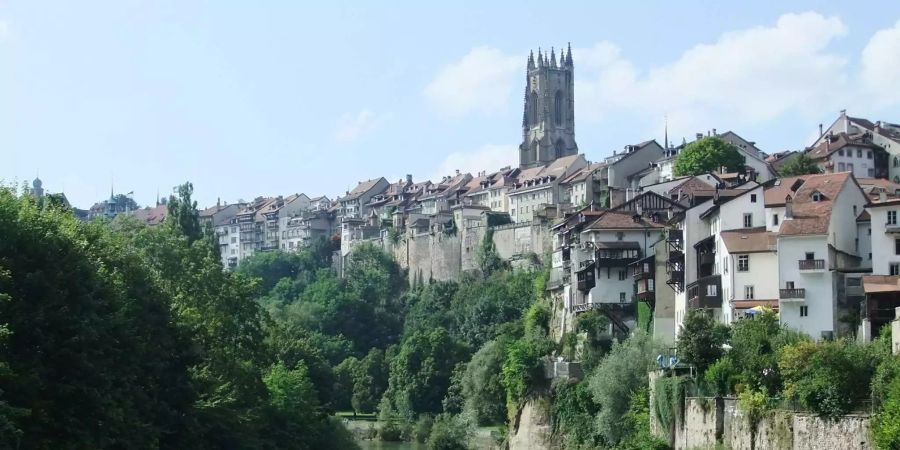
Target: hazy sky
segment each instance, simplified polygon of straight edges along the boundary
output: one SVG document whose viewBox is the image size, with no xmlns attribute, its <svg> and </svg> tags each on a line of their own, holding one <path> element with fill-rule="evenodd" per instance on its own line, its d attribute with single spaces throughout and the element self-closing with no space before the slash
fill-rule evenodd
<svg viewBox="0 0 900 450">
<path fill-rule="evenodd" d="M 185 179 L 193 181 L 201 205 L 295 192 L 334 197 L 364 179 L 385 176 L 393 180 L 410 172 L 417 179 L 438 177 L 458 169 L 473 171 L 517 163 L 527 50 L 573 44 L 576 75 L 576 137 L 580 150 L 595 161 L 629 144 L 663 136 L 664 117 L 668 116 L 670 140 L 677 143 L 699 131 L 732 129 L 769 152 L 808 146 L 820 122 L 830 123 L 844 107 L 853 115 L 900 123 L 900 2 L 828 2 L 772 1 L 739 8 L 732 2 L 461 2 L 396 2 L 156 1 L 58 2 L 0 0 L 0 180 L 6 183 L 30 181 L 38 171 L 48 192 L 64 191 L 75 205 L 85 207 L 108 196 L 112 179 L 118 192 L 134 191 L 137 202 L 147 205 Z"/>
</svg>

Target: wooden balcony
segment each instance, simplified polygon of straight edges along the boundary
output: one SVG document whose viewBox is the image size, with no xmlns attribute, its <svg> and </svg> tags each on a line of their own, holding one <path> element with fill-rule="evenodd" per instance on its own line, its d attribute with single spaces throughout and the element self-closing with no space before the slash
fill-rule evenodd
<svg viewBox="0 0 900 450">
<path fill-rule="evenodd" d="M 822 259 L 804 259 L 798 261 L 798 267 L 800 271 L 811 272 L 823 272 L 825 269 L 825 261 Z"/>
<path fill-rule="evenodd" d="M 720 308 L 722 304 L 721 279 L 721 275 L 714 275 L 701 278 L 686 287 L 688 303 L 688 308 Z"/>
<path fill-rule="evenodd" d="M 801 301 L 805 300 L 805 288 L 792 288 L 790 289 L 779 289 L 779 298 L 783 301 L 788 302 L 792 302 Z"/>
</svg>

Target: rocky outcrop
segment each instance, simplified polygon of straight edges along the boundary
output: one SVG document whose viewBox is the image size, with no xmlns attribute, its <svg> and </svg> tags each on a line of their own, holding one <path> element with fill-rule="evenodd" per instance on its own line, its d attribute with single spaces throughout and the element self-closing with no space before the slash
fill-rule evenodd
<svg viewBox="0 0 900 450">
<path fill-rule="evenodd" d="M 516 426 L 510 428 L 514 429 L 509 438 L 509 450 L 551 450 L 552 425 L 549 410 L 549 398 L 542 398 L 529 399 L 525 404 L 520 412 Z"/>
</svg>

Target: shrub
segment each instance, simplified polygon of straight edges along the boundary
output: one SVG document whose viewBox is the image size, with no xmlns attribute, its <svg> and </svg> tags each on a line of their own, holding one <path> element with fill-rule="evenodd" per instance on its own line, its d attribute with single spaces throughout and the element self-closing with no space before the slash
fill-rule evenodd
<svg viewBox="0 0 900 450">
<path fill-rule="evenodd" d="M 670 439 L 674 430 L 675 424 L 683 418 L 685 393 L 686 378 L 678 376 L 674 377 L 662 377 L 657 379 L 654 387 L 655 392 L 654 413 L 658 422 L 663 428 Z"/>
<path fill-rule="evenodd" d="M 427 441 L 427 450 L 467 450 L 470 433 L 468 425 L 458 416 L 454 416 L 443 414 L 436 418 L 432 427 L 430 435 Z"/>
<path fill-rule="evenodd" d="M 434 422 L 434 418 L 429 414 L 423 414 L 417 420 L 413 429 L 413 438 L 416 442 L 424 443 L 429 439 Z"/>
<path fill-rule="evenodd" d="M 553 428 L 553 433 L 561 438 L 564 448 L 570 449 L 585 448 L 596 448 L 599 443 L 599 437 L 595 434 L 593 425 L 594 417 L 600 408 L 593 400 L 587 387 L 587 383 L 578 383 L 574 384 L 564 381 L 555 381 L 551 390 L 553 398 L 551 415 Z"/>
<path fill-rule="evenodd" d="M 872 354 L 869 347 L 841 340 L 832 342 L 801 342 L 784 348 L 779 359 L 779 365 L 785 380 L 784 393 L 786 398 L 796 401 L 805 408 L 823 417 L 836 417 L 847 413 L 862 400 L 869 398 L 869 386 L 876 367 L 879 362 Z"/>
<path fill-rule="evenodd" d="M 739 379 L 739 375 L 730 358 L 726 356 L 712 364 L 708 367 L 704 375 L 704 381 L 709 388 L 712 389 L 714 395 L 721 396 L 727 395 L 733 391 L 733 388 Z"/>
<path fill-rule="evenodd" d="M 463 409 L 467 415 L 476 421 L 480 425 L 503 423 L 505 418 L 505 392 L 502 380 L 503 375 L 502 371 L 506 354 L 505 349 L 506 345 L 504 339 L 490 341 L 475 353 L 466 367 L 462 382 Z"/>
<path fill-rule="evenodd" d="M 808 337 L 798 332 L 783 327 L 775 313 L 769 312 L 741 320 L 734 324 L 731 333 L 731 349 L 727 354 L 740 376 L 740 381 L 751 388 L 764 391 L 769 395 L 775 395 L 781 391 L 783 383 L 778 363 L 778 353 L 784 346 L 802 341 L 809 341 Z"/>
<path fill-rule="evenodd" d="M 900 448 L 900 378 L 895 378 L 890 384 L 890 388 L 884 401 L 881 411 L 872 419 L 872 432 L 874 441 L 878 448 L 883 449 L 895 449 Z"/>
<path fill-rule="evenodd" d="M 507 350 L 506 357 L 502 370 L 503 376 L 503 382 L 507 395 L 507 409 L 509 417 L 513 417 L 524 401 L 527 395 L 542 383 L 544 379 L 543 368 L 543 357 L 547 355 L 552 347 L 552 343 L 545 338 L 526 337 L 511 344 Z"/>
<path fill-rule="evenodd" d="M 539 301 L 532 304 L 527 311 L 524 318 L 525 333 L 534 333 L 538 335 L 545 335 L 549 332 L 550 312 L 549 307 L 543 302 Z"/>
<path fill-rule="evenodd" d="M 631 399 L 630 407 L 623 420 L 623 427 L 627 429 L 628 433 L 621 443 L 617 446 L 617 450 L 666 450 L 670 448 L 665 441 L 653 435 L 650 429 L 649 390 L 645 387 L 634 392 Z"/>
</svg>

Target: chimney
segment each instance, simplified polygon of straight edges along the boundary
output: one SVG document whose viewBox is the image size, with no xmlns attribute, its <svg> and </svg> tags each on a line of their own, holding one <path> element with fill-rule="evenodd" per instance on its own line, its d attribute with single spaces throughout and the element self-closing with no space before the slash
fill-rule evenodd
<svg viewBox="0 0 900 450">
<path fill-rule="evenodd" d="M 883 190 L 882 189 L 879 193 L 879 202 L 884 202 L 887 200 L 887 196 L 885 191 Z"/>
<path fill-rule="evenodd" d="M 790 219 L 794 218 L 793 217 L 793 213 L 792 196 L 788 195 L 785 200 L 785 218 Z"/>
<path fill-rule="evenodd" d="M 412 183 L 412 175 L 407 173 L 406 178 L 407 183 Z"/>
<path fill-rule="evenodd" d="M 820 138 L 822 137 L 824 133 L 823 130 L 823 125 L 821 122 L 819 125 L 819 134 Z"/>
<path fill-rule="evenodd" d="M 460 174 L 460 170 L 458 169 L 456 169 L 455 172 L 456 175 L 459 175 Z"/>
<path fill-rule="evenodd" d="M 695 138 L 696 136 L 696 140 L 701 140 L 703 138 L 703 134 L 701 133 L 696 133 Z"/>
</svg>

